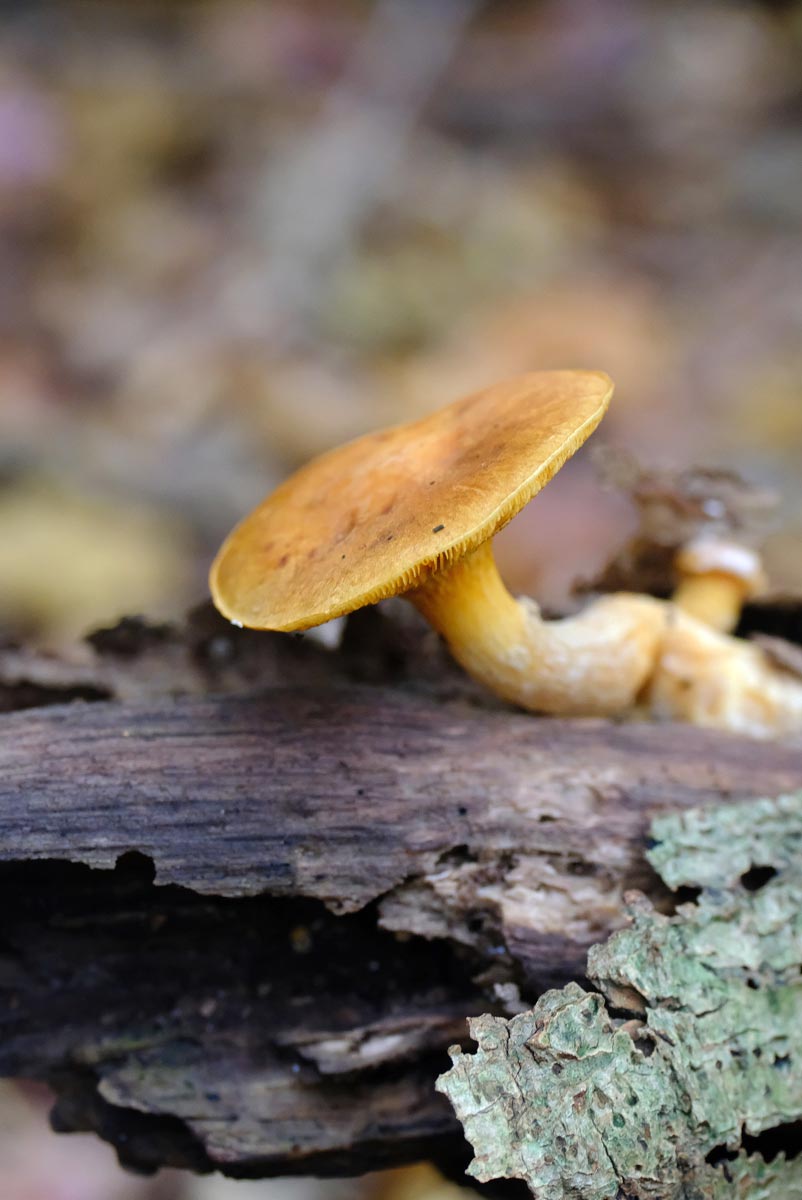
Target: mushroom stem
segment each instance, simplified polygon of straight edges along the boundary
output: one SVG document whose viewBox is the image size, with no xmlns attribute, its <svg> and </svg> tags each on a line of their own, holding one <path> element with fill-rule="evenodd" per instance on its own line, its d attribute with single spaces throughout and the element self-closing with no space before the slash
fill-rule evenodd
<svg viewBox="0 0 802 1200">
<path fill-rule="evenodd" d="M 662 719 L 681 720 L 760 738 L 799 734 L 802 729 L 802 681 L 793 674 L 774 667 L 760 647 L 719 632 L 680 610 L 675 610 L 667 626 L 655 672 L 643 696 L 653 714 Z"/>
<path fill-rule="evenodd" d="M 545 622 L 533 600 L 513 598 L 501 581 L 489 541 L 470 554 L 435 573 L 406 596 L 445 639 L 453 655 L 469 674 L 505 699 L 531 710 L 559 714 L 609 715 L 631 709 L 653 674 L 668 617 L 668 606 L 650 597 L 622 594 L 600 598 L 576 616 Z"/>
<path fill-rule="evenodd" d="M 683 579 L 675 591 L 673 597 L 674 603 L 685 612 L 722 633 L 731 633 L 737 626 L 744 603 L 748 596 L 749 588 L 743 580 L 723 573 L 712 572 L 707 575 L 689 576 Z"/>
<path fill-rule="evenodd" d="M 766 579 L 759 554 L 749 547 L 727 538 L 700 535 L 679 548 L 675 560 L 678 585 L 672 598 L 679 609 L 721 633 L 731 633 L 737 626 L 745 601 L 765 588 Z"/>
</svg>

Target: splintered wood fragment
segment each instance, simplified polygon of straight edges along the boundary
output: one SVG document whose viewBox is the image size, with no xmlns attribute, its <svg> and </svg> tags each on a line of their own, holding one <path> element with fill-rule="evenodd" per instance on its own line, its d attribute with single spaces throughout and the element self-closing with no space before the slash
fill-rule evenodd
<svg viewBox="0 0 802 1200">
<path fill-rule="evenodd" d="M 642 857 L 649 821 L 658 814 L 792 789 L 802 777 L 802 746 L 760 743 L 683 727 L 538 719 L 410 689 L 338 684 L 246 694 L 72 703 L 0 716 L 0 1072 L 49 1079 L 58 1090 L 58 1127 L 97 1129 L 134 1166 L 150 1169 L 166 1162 L 239 1174 L 356 1172 L 425 1155 L 464 1167 L 458 1124 L 433 1086 L 448 1044 L 465 1036 L 464 1016 L 516 1011 L 547 987 L 582 976 L 587 948 L 624 921 L 624 892 L 636 886 L 664 907 L 670 893 Z"/>
</svg>

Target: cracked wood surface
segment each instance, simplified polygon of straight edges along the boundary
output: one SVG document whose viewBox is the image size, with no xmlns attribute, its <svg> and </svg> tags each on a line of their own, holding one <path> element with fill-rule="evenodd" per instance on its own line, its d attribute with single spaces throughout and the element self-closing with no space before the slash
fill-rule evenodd
<svg viewBox="0 0 802 1200">
<path fill-rule="evenodd" d="M 416 921 L 414 932 L 454 936 L 453 919 L 468 907 L 503 910 L 506 925 L 526 929 L 534 891 L 540 893 L 538 931 L 562 935 L 607 924 L 623 887 L 649 883 L 640 855 L 644 823 L 659 810 L 751 796 L 762 790 L 792 788 L 801 776 L 802 745 L 767 745 L 679 726 L 532 719 L 518 714 L 486 712 L 371 688 L 279 689 L 259 695 L 157 701 L 146 705 L 76 704 L 11 714 L 3 718 L 0 754 L 0 809 L 4 829 L 0 861 L 56 858 L 110 870 L 125 852 L 136 850 L 154 861 L 156 885 L 173 884 L 216 896 L 276 895 L 320 899 L 334 912 L 351 912 L 381 898 L 385 922 Z M 404 891 L 410 886 L 424 911 L 403 913 Z M 543 912 L 558 903 L 559 923 L 545 924 Z"/>
<path fill-rule="evenodd" d="M 581 975 L 588 945 L 622 923 L 624 890 L 638 886 L 663 906 L 668 894 L 642 857 L 646 824 L 658 812 L 791 789 L 802 777 L 802 750 L 672 726 L 545 720 L 385 688 L 332 686 L 326 689 L 277 689 L 258 694 L 57 705 L 8 714 L 0 720 L 0 1070 L 49 1078 L 61 1093 L 55 1120 L 62 1128 L 95 1127 L 140 1167 L 170 1161 L 240 1173 L 356 1171 L 424 1154 L 461 1163 L 462 1145 L 455 1123 L 432 1086 L 449 1043 L 464 1037 L 466 1015 L 509 1012 L 547 986 Z"/>
<path fill-rule="evenodd" d="M 670 894 L 642 857 L 647 823 L 657 813 L 792 789 L 802 781 L 802 746 L 756 743 L 684 727 L 537 719 L 502 708 L 453 668 L 415 617 L 391 606 L 354 617 L 336 654 L 307 640 L 238 633 L 202 609 L 182 629 L 123 622 L 65 660 L 18 648 L 0 648 L 0 712 L 0 741 L 0 1072 L 46 1078 L 57 1088 L 56 1127 L 95 1129 L 140 1169 L 171 1162 L 238 1175 L 352 1173 L 425 1155 L 460 1173 L 470 1157 L 452 1113 L 433 1087 L 450 1043 L 466 1038 L 465 1016 L 515 1013 L 547 988 L 583 976 L 587 948 L 623 923 L 623 892 L 638 886 L 661 908 L 670 907 Z"/>
</svg>

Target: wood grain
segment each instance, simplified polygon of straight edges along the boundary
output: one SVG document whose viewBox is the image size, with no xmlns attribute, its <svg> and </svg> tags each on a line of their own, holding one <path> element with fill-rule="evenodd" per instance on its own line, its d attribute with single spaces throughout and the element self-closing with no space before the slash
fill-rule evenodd
<svg viewBox="0 0 802 1200">
<path fill-rule="evenodd" d="M 657 811 L 779 792 L 802 786 L 802 747 L 754 742 L 682 727 L 539 719 L 399 688 L 337 684 L 251 693 L 53 705 L 0 716 L 0 1071 L 50 1079 L 61 1093 L 55 1119 L 62 1128 L 94 1127 L 139 1168 L 170 1162 L 239 1174 L 357 1171 L 426 1154 L 458 1170 L 464 1149 L 454 1119 L 432 1087 L 449 1042 L 464 1036 L 463 1017 L 485 1011 L 508 1012 L 583 971 L 585 949 L 622 921 L 622 894 L 635 885 L 664 907 L 672 901 L 641 858 L 647 821 Z"/>
</svg>

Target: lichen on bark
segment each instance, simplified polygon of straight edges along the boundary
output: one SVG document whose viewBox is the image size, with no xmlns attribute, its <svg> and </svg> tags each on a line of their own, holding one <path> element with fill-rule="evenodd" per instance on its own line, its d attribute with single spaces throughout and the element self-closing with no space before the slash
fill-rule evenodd
<svg viewBox="0 0 802 1200">
<path fill-rule="evenodd" d="M 630 925 L 590 951 L 587 974 L 598 991 L 588 992 L 575 983 L 543 995 L 532 1010 L 507 1020 L 485 1015 L 469 1023 L 479 1049 L 469 1054 L 452 1047 L 453 1066 L 437 1083 L 454 1107 L 476 1154 L 469 1172 L 479 1179 L 520 1178 L 543 1200 L 716 1200 L 734 1196 L 776 1200 L 802 1198 L 802 1156 L 788 1159 L 782 1151 L 769 1162 L 743 1135 L 755 1136 L 802 1119 L 802 795 L 798 794 L 663 817 L 653 823 L 650 860 L 668 885 L 700 887 L 696 902 L 681 905 L 673 916 L 660 915 L 641 895 L 630 896 Z"/>
</svg>

